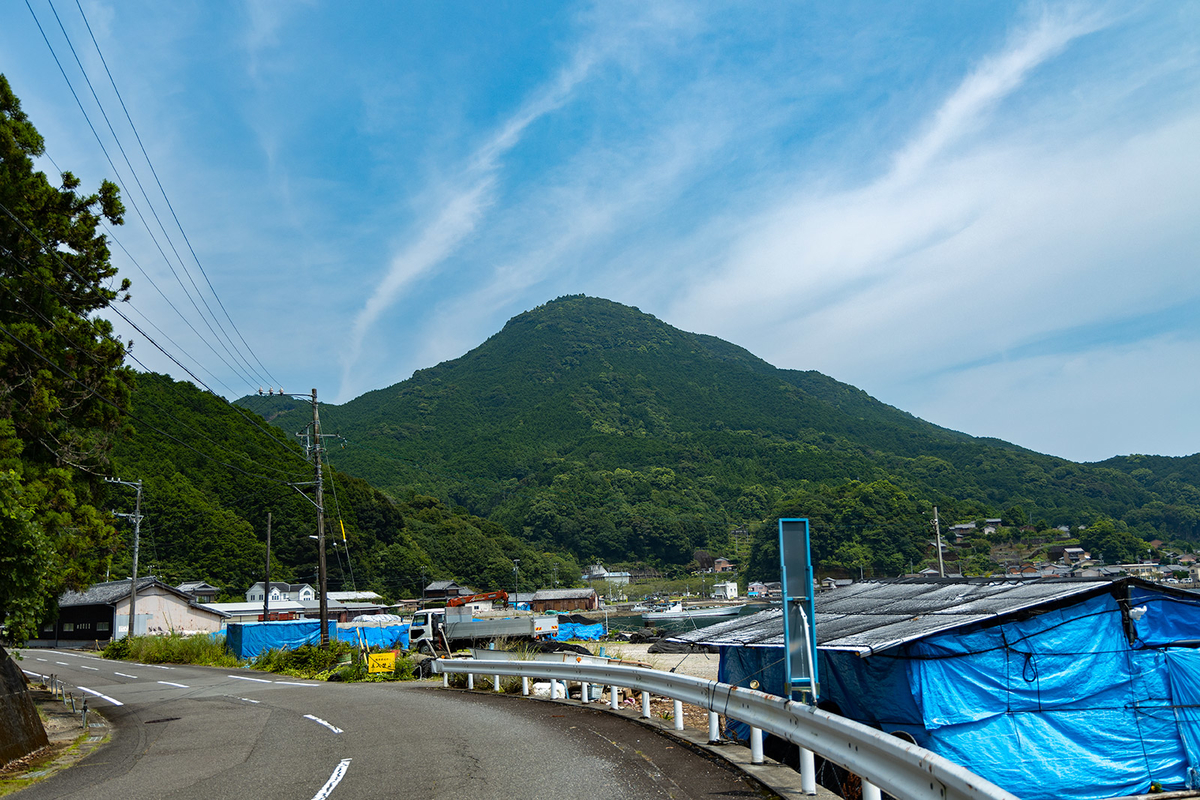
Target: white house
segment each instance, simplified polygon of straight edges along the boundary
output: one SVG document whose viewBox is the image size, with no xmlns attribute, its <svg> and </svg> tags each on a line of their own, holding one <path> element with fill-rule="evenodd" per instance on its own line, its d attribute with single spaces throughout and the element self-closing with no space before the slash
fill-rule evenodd
<svg viewBox="0 0 1200 800">
<path fill-rule="evenodd" d="M 713 589 L 713 599 L 731 600 L 737 599 L 739 595 L 737 582 L 731 580 L 730 582 L 718 583 L 714 584 Z"/>
<path fill-rule="evenodd" d="M 271 581 L 270 586 L 270 600 L 291 600 L 300 602 L 314 600 L 316 593 L 312 586 L 306 583 L 302 584 L 293 584 Z M 259 581 L 252 585 L 245 594 L 247 602 L 263 602 L 263 582 Z"/>
</svg>

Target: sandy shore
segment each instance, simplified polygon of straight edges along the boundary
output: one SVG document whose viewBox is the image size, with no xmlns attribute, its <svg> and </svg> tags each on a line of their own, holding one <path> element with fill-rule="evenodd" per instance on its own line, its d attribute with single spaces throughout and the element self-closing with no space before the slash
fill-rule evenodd
<svg viewBox="0 0 1200 800">
<path fill-rule="evenodd" d="M 652 668 L 669 671 L 674 668 L 675 672 L 709 680 L 717 680 L 719 656 L 715 654 L 698 653 L 688 654 L 675 653 L 653 654 L 648 652 L 650 644 L 615 643 L 608 642 L 602 643 L 588 642 L 583 644 L 598 654 L 600 646 L 604 648 L 606 656 L 629 661 L 635 661 L 650 665 Z"/>
</svg>

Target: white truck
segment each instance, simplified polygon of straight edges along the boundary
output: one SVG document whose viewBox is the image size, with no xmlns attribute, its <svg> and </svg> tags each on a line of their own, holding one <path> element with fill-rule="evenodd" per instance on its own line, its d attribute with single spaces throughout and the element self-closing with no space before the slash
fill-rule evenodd
<svg viewBox="0 0 1200 800">
<path fill-rule="evenodd" d="M 435 655 L 441 651 L 451 651 L 459 647 L 488 642 L 501 638 L 531 640 L 551 639 L 558 632 L 558 618 L 554 615 L 540 615 L 477 619 L 464 608 L 451 608 L 423 609 L 414 613 L 410 629 L 410 648 L 431 650 Z"/>
</svg>

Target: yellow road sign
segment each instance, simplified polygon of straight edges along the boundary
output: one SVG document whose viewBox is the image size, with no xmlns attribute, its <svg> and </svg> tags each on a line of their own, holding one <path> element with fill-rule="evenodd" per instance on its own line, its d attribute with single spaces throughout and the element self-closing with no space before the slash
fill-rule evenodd
<svg viewBox="0 0 1200 800">
<path fill-rule="evenodd" d="M 383 652 L 385 653 L 368 654 L 368 672 L 373 673 L 392 672 L 395 668 L 395 662 L 396 654 L 393 652 Z"/>
</svg>

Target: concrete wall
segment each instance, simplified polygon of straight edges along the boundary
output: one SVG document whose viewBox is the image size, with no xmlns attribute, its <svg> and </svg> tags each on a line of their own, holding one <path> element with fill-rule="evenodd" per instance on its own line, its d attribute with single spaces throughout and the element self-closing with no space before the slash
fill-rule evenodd
<svg viewBox="0 0 1200 800">
<path fill-rule="evenodd" d="M 0 766 L 48 745 L 48 740 L 35 706 L 27 691 L 24 676 L 19 667 L 4 649 L 0 647 Z"/>
</svg>

